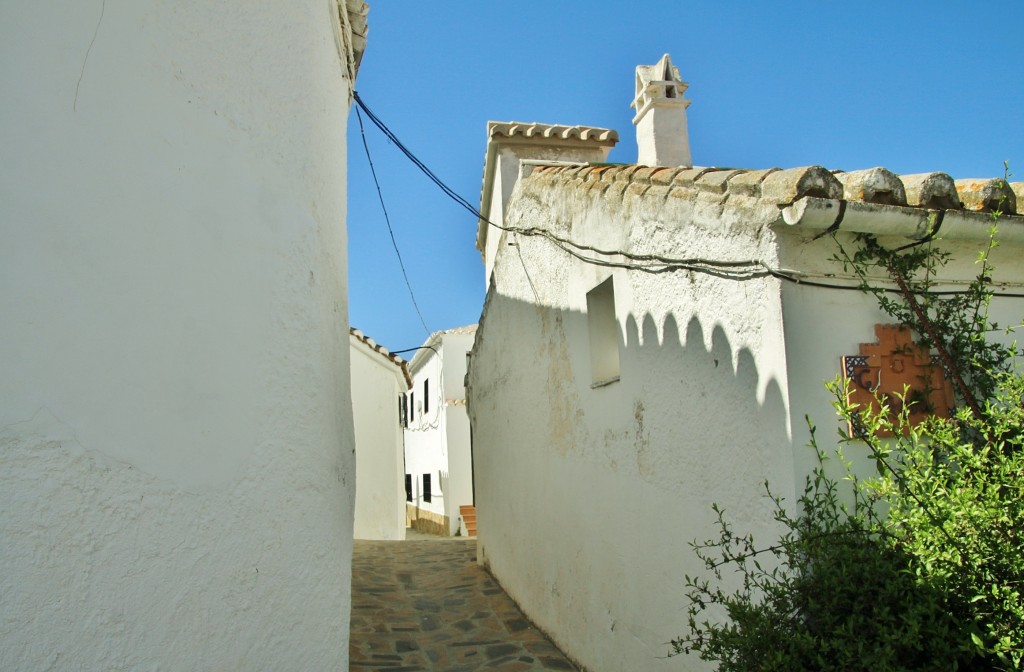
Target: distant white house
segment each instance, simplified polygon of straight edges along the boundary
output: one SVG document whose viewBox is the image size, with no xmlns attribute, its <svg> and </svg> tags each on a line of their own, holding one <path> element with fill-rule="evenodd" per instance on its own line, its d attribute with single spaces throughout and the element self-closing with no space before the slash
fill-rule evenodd
<svg viewBox="0 0 1024 672">
<path fill-rule="evenodd" d="M 400 406 L 402 397 L 412 384 L 405 360 L 393 354 L 355 328 L 350 328 L 350 338 L 352 403 L 356 454 L 356 486 L 354 539 L 400 540 L 405 538 L 406 520 L 404 488 L 404 445 Z"/>
<path fill-rule="evenodd" d="M 473 470 L 469 420 L 466 407 L 465 382 L 468 355 L 473 346 L 477 324 L 433 333 L 411 360 L 409 367 L 413 383 L 401 401 L 404 416 L 405 436 L 405 481 L 408 525 L 417 530 L 441 535 L 468 534 L 460 519 L 460 507 L 474 505 Z"/>
<path fill-rule="evenodd" d="M 937 288 L 955 291 L 977 272 L 974 261 L 988 237 L 992 209 L 1001 208 L 1000 245 L 993 254 L 996 285 L 1017 296 L 995 296 L 990 315 L 1000 324 L 1018 324 L 1024 311 L 1024 219 L 1021 187 L 997 179 L 956 181 L 942 173 L 898 176 L 882 168 L 836 174 L 821 167 L 743 170 L 691 166 L 684 85 L 667 55 L 657 65 L 638 67 L 634 100 L 640 161 L 633 165 L 602 164 L 616 132 L 592 127 L 490 122 L 481 209 L 486 217 L 477 230 L 489 288 L 471 359 L 468 394 L 473 425 L 474 463 L 480 524 L 478 556 L 530 618 L 570 655 L 592 672 L 708 669 L 700 660 L 665 659 L 669 641 L 685 631 L 684 577 L 706 571 L 688 545 L 716 534 L 711 503 L 718 502 L 741 530 L 769 540 L 779 532 L 763 483 L 792 503 L 815 461 L 803 415 L 818 423 L 823 448 L 836 436 L 834 411 L 823 383 L 840 375 L 842 357 L 897 353 L 885 343 L 887 318 L 832 257 L 837 251 L 831 232 L 849 246 L 857 233 L 874 233 L 890 248 L 934 239 L 957 260 L 940 270 Z M 880 367 L 870 373 L 871 384 L 890 375 Z"/>
</svg>

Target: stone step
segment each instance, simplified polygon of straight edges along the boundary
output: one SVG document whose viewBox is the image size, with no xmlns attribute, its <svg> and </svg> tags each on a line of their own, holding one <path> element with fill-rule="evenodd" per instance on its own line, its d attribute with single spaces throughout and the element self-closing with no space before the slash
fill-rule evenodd
<svg viewBox="0 0 1024 672">
<path fill-rule="evenodd" d="M 460 514 L 464 526 L 468 537 L 475 537 L 477 533 L 476 516 L 475 506 L 471 505 L 460 505 Z"/>
</svg>

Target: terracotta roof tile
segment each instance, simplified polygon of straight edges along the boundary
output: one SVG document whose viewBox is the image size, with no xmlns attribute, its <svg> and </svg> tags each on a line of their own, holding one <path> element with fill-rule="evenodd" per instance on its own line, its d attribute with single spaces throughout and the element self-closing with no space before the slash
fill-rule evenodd
<svg viewBox="0 0 1024 672">
<path fill-rule="evenodd" d="M 820 166 L 810 166 L 777 171 L 768 175 L 761 184 L 761 197 L 780 205 L 791 203 L 805 196 L 833 199 L 840 199 L 843 195 L 843 185 L 831 172 Z"/>
<path fill-rule="evenodd" d="M 882 167 L 877 167 L 869 169 L 847 172 L 838 172 L 833 174 L 843 184 L 843 199 L 890 205 L 907 205 L 906 191 L 903 183 L 897 175 Z"/>
<path fill-rule="evenodd" d="M 772 173 L 779 171 L 779 168 L 770 168 L 768 169 L 746 171 L 733 177 L 728 183 L 729 191 L 745 195 L 757 197 L 761 195 L 761 185 L 765 178 Z"/>
<path fill-rule="evenodd" d="M 1017 211 L 1016 195 L 1005 180 L 997 178 L 991 179 L 963 179 L 954 181 L 961 202 L 965 209 L 982 212 L 996 212 L 1013 213 Z"/>
<path fill-rule="evenodd" d="M 614 144 L 618 139 L 618 134 L 615 130 L 586 126 L 571 126 L 552 124 L 513 122 L 488 122 L 488 137 L 494 137 L 501 136 L 510 138 L 514 137 L 548 139 L 557 138 L 569 140 L 573 139 Z"/>
<path fill-rule="evenodd" d="M 350 335 L 358 340 L 368 348 L 389 361 L 400 369 L 406 382 L 408 387 L 412 387 L 412 379 L 408 367 L 408 362 L 398 355 L 392 353 L 386 348 L 364 334 L 358 329 L 354 327 L 350 327 Z"/>
<path fill-rule="evenodd" d="M 746 171 L 731 169 L 712 169 L 702 174 L 695 180 L 695 184 L 702 190 L 714 193 L 723 194 L 729 189 L 730 179 Z"/>
<path fill-rule="evenodd" d="M 949 175 L 939 172 L 905 175 L 899 176 L 904 186 L 908 205 L 930 209 L 959 209 L 961 205 L 954 180 Z"/>
<path fill-rule="evenodd" d="M 1017 210 L 1018 214 L 1024 214 L 1024 182 L 1013 182 L 1008 184 L 1016 196 Z"/>
<path fill-rule="evenodd" d="M 685 169 L 679 168 L 660 167 L 655 169 L 651 176 L 651 180 L 652 184 L 663 186 L 667 186 L 671 185 L 675 175 Z"/>
<path fill-rule="evenodd" d="M 742 195 L 786 209 L 802 199 L 844 200 L 861 221 L 872 212 L 879 216 L 903 216 L 921 212 L 921 226 L 928 230 L 927 210 L 942 210 L 951 213 L 945 218 L 950 231 L 978 225 L 977 212 L 991 212 L 1000 207 L 1005 214 L 1024 214 L 1024 182 L 1009 184 L 1000 179 L 954 181 L 948 174 L 936 172 L 901 176 L 881 167 L 864 170 L 834 173 L 820 166 L 785 169 L 745 170 L 701 167 L 679 168 L 630 165 L 591 164 L 583 167 L 555 166 L 544 172 L 544 180 L 552 184 L 575 181 L 583 188 L 615 197 L 665 197 L 686 198 L 695 191 L 721 195 Z M 1014 226 L 1024 226 L 1020 217 L 1014 216 Z"/>
</svg>

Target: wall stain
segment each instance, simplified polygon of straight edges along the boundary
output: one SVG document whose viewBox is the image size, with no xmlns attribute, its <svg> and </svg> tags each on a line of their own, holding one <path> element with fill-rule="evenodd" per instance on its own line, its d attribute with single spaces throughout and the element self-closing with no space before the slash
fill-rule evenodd
<svg viewBox="0 0 1024 672">
<path fill-rule="evenodd" d="M 636 423 L 634 444 L 636 449 L 636 457 L 638 470 L 641 476 L 648 478 L 653 475 L 654 470 L 650 462 L 649 447 L 649 432 L 645 431 L 644 422 L 644 418 L 645 408 L 642 399 L 637 399 L 634 405 L 634 418 Z"/>
</svg>

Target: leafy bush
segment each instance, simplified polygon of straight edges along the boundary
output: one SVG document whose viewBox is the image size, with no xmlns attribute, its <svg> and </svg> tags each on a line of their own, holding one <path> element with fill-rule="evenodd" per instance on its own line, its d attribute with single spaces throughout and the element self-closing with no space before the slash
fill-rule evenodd
<svg viewBox="0 0 1024 672">
<path fill-rule="evenodd" d="M 848 465 L 846 482 L 826 478 L 812 427 L 812 445 L 821 461 L 807 482 L 797 513 L 791 517 L 775 495 L 776 519 L 785 531 L 776 545 L 761 548 L 750 535 L 738 535 L 717 507 L 719 537 L 693 546 L 710 573 L 704 577 L 686 577 L 690 633 L 672 642 L 675 653 L 692 652 L 719 665 L 720 672 L 827 670 L 890 672 L 917 670 L 1024 670 L 1024 389 L 1024 376 L 1016 366 L 1016 349 L 987 338 L 998 326 L 988 321 L 992 271 L 988 259 L 997 235 L 994 226 L 990 243 L 979 255 L 979 275 L 966 291 L 952 295 L 933 291 L 934 274 L 949 258 L 929 245 L 889 251 L 870 236 L 862 236 L 853 255 L 841 248 L 836 259 L 860 276 L 863 289 L 879 298 L 879 305 L 937 353 L 953 383 L 959 407 L 951 419 L 931 418 L 914 427 L 909 421 L 910 395 L 898 399 L 900 412 L 892 414 L 883 397 L 876 411 L 851 406 L 844 385 L 832 383 L 838 415 L 848 421 L 855 416 L 866 433 L 842 440 L 868 446 L 879 476 L 859 482 Z M 880 289 L 869 281 L 869 270 L 885 270 L 899 291 Z M 878 439 L 882 429 L 893 438 Z M 723 588 L 736 580 L 740 588 Z"/>
<path fill-rule="evenodd" d="M 750 535 L 738 536 L 717 507 L 719 538 L 694 546 L 711 577 L 685 577 L 689 604 L 689 636 L 672 642 L 676 653 L 696 652 L 705 660 L 719 661 L 720 672 L 866 671 L 881 672 L 968 669 L 974 656 L 961 645 L 969 630 L 947 600 L 943 589 L 913 572 L 914 560 L 881 523 L 865 488 L 852 487 L 854 507 L 843 507 L 839 483 L 826 477 L 820 464 L 806 484 L 798 515 L 791 517 L 775 495 L 776 518 L 786 531 L 776 545 L 759 549 Z M 722 572 L 734 570 L 741 579 L 741 587 L 733 592 L 721 588 L 730 578 Z M 724 609 L 725 621 L 706 618 L 709 612 Z"/>
<path fill-rule="evenodd" d="M 1024 376 L 1004 373 L 996 381 L 995 398 L 987 401 L 979 418 L 963 408 L 953 420 L 934 419 L 890 449 L 869 438 L 875 458 L 890 465 L 878 479 L 864 484 L 864 489 L 890 506 L 885 529 L 912 561 L 908 568 L 942 592 L 953 616 L 967 627 L 967 638 L 961 645 L 989 659 L 990 669 L 1024 670 L 1024 455 L 1021 430 L 1024 425 Z"/>
</svg>

